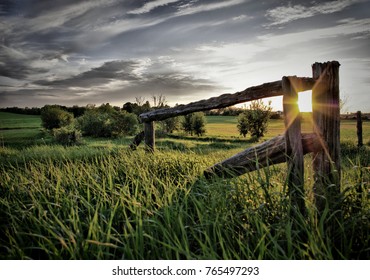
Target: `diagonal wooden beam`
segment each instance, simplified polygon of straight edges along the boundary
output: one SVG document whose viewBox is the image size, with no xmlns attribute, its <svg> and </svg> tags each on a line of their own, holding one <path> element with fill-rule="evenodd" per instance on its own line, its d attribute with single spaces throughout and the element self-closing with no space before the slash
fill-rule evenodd
<svg viewBox="0 0 370 280">
<path fill-rule="evenodd" d="M 216 164 L 204 171 L 204 176 L 209 179 L 215 176 L 230 178 L 244 174 L 271 165 L 286 162 L 287 158 L 286 153 L 286 143 L 284 135 L 280 135 L 259 145 L 247 149 L 221 162 Z M 320 151 L 322 147 L 317 135 L 313 133 L 303 133 L 302 138 L 303 154 Z"/>
<path fill-rule="evenodd" d="M 282 84 L 281 80 L 268 83 L 256 86 L 250 87 L 242 91 L 231 94 L 229 93 L 214 97 L 208 99 L 190 103 L 186 105 L 181 105 L 171 108 L 166 108 L 148 112 L 141 114 L 140 118 L 142 122 L 158 121 L 180 115 L 184 115 L 195 112 L 228 107 L 237 104 L 241 103 L 269 97 L 279 96 L 283 95 Z M 315 80 L 311 78 L 296 78 L 298 79 L 296 92 L 305 91 L 313 88 Z"/>
</svg>

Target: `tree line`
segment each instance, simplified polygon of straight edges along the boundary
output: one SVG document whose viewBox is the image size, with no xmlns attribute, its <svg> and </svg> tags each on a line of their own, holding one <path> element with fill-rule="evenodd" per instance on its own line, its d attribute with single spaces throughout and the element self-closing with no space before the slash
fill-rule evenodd
<svg viewBox="0 0 370 280">
<path fill-rule="evenodd" d="M 136 134 L 143 129 L 139 119 L 139 115 L 148 111 L 163 108 L 169 108 L 166 99 L 162 94 L 158 96 L 152 96 L 152 103 L 141 97 L 137 97 L 135 102 L 127 102 L 121 107 L 117 106 L 113 106 L 108 103 L 104 103 L 99 106 L 93 104 L 89 104 L 85 106 L 79 106 L 75 105 L 71 107 L 59 105 L 46 105 L 41 108 L 25 108 L 11 107 L 0 109 L 1 111 L 22 114 L 41 115 L 42 125 L 45 129 L 51 132 L 57 142 L 66 145 L 72 145 L 80 143 L 82 136 L 101 137 L 112 137 L 131 136 Z M 170 118 L 156 123 L 156 131 L 158 136 L 172 133 L 175 131 L 183 131 L 190 135 L 203 136 L 206 132 L 206 120 L 205 115 L 237 116 L 237 127 L 240 134 L 245 137 L 249 134 L 257 139 L 263 136 L 267 130 L 268 119 L 272 118 L 276 118 L 275 113 L 280 118 L 280 114 L 272 112 L 271 104 L 265 105 L 262 101 L 258 100 L 250 103 L 249 108 L 231 107 L 204 112 L 199 112 L 177 117 Z"/>
<path fill-rule="evenodd" d="M 65 145 L 73 145 L 81 143 L 82 136 L 101 137 L 111 138 L 112 137 L 131 136 L 136 134 L 143 129 L 139 119 L 139 115 L 145 112 L 156 109 L 169 107 L 164 96 L 153 96 L 152 103 L 142 98 L 136 98 L 136 103 L 127 102 L 121 107 L 113 106 L 108 103 L 104 103 L 99 106 L 91 104 L 83 107 L 77 106 L 69 107 L 58 105 L 46 105 L 38 110 L 31 111 L 27 109 L 17 110 L 16 107 L 3 109 L 6 112 L 29 114 L 31 112 L 41 115 L 42 126 L 53 135 L 56 142 Z M 178 117 L 165 120 L 157 123 L 157 128 L 158 134 L 165 134 L 172 133 L 176 130 L 183 130 L 188 134 L 200 136 L 204 134 L 206 121 L 203 113 L 195 113 L 185 117 Z"/>
</svg>

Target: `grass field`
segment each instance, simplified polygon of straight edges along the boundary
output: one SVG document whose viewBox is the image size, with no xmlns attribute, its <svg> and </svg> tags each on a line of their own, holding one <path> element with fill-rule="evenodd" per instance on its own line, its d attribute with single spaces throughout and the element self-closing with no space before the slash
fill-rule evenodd
<svg viewBox="0 0 370 280">
<path fill-rule="evenodd" d="M 142 148 L 132 152 L 127 149 L 132 137 L 117 139 L 97 139 L 87 138 L 82 146 L 66 147 L 54 144 L 49 136 L 41 130 L 40 117 L 0 113 L 0 259 L 368 259 L 370 252 L 369 230 L 370 208 L 369 201 L 370 167 L 370 149 L 368 145 L 359 150 L 355 144 L 355 121 L 341 121 L 342 151 L 342 194 L 339 218 L 327 211 L 319 217 L 312 200 L 312 172 L 310 155 L 305 158 L 305 179 L 307 215 L 303 216 L 291 208 L 286 191 L 286 164 L 273 166 L 232 179 L 205 180 L 202 173 L 205 168 L 238 152 L 253 144 L 249 138 L 240 137 L 236 130 L 234 117 L 207 117 L 207 134 L 199 139 L 181 134 L 157 139 L 158 151 L 154 154 L 145 153 Z M 277 120 L 270 123 L 270 130 L 265 138 L 270 138 L 284 131 L 283 121 Z M 364 122 L 364 143 L 370 143 L 370 122 Z"/>
</svg>

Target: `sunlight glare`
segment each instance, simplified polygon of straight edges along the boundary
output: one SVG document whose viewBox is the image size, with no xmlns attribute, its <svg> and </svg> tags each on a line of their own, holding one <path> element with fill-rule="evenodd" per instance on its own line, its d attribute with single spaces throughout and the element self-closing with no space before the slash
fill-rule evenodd
<svg viewBox="0 0 370 280">
<path fill-rule="evenodd" d="M 312 91 L 306 91 L 304 92 L 299 92 L 298 95 L 298 104 L 300 112 L 312 112 Z"/>
</svg>

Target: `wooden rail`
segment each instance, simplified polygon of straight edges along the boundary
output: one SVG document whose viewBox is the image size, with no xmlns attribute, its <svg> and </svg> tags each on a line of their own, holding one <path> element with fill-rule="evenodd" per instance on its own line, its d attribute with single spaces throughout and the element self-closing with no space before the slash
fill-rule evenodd
<svg viewBox="0 0 370 280">
<path fill-rule="evenodd" d="M 204 171 L 204 174 L 207 179 L 211 179 L 216 176 L 226 178 L 230 178 L 242 175 L 248 172 L 254 171 L 261 168 L 276 164 L 282 163 L 287 161 L 286 148 L 286 138 L 283 134 L 274 138 L 264 142 L 259 145 L 249 148 L 221 162 L 216 164 Z M 316 134 L 312 133 L 307 134 L 302 134 L 301 138 L 303 150 L 303 154 L 320 151 L 322 149 L 321 144 Z"/>
<path fill-rule="evenodd" d="M 325 63 L 313 63 L 312 68 L 313 78 L 300 78 L 295 76 L 283 77 L 281 81 L 277 81 L 255 86 L 233 94 L 226 94 L 216 97 L 170 108 L 161 109 L 141 114 L 140 118 L 144 125 L 144 137 L 142 133 L 135 138 L 132 147 L 139 145 L 141 140 L 145 139 L 146 149 L 153 152 L 155 148 L 155 139 L 154 122 L 177 116 L 195 112 L 228 107 L 236 104 L 264 98 L 283 95 L 284 122 L 286 130 L 284 136 L 279 136 L 257 146 L 248 149 L 207 169 L 204 173 L 205 177 L 209 179 L 215 176 L 229 177 L 243 174 L 271 164 L 287 162 L 289 195 L 292 203 L 298 211 L 305 212 L 305 200 L 303 155 L 307 153 L 313 153 L 314 185 L 314 195 L 317 208 L 321 213 L 327 204 L 331 209 L 340 196 L 340 135 L 339 124 L 340 120 L 339 109 L 339 62 L 333 61 Z M 314 134 L 301 134 L 300 114 L 297 103 L 298 97 L 298 92 L 312 89 L 312 94 Z"/>
<path fill-rule="evenodd" d="M 274 81 L 276 82 L 265 83 L 261 85 L 250 87 L 242 91 L 231 94 L 225 94 L 208 99 L 190 103 L 186 105 L 181 105 L 171 108 L 166 108 L 148 112 L 141 114 L 139 119 L 143 122 L 159 121 L 176 116 L 189 114 L 190 113 L 228 107 L 237 104 L 241 103 L 269 97 L 279 96 L 283 95 L 282 82 L 280 81 Z M 298 82 L 296 83 L 297 91 L 302 91 L 311 90 L 315 82 L 313 78 L 297 78 Z"/>
</svg>

